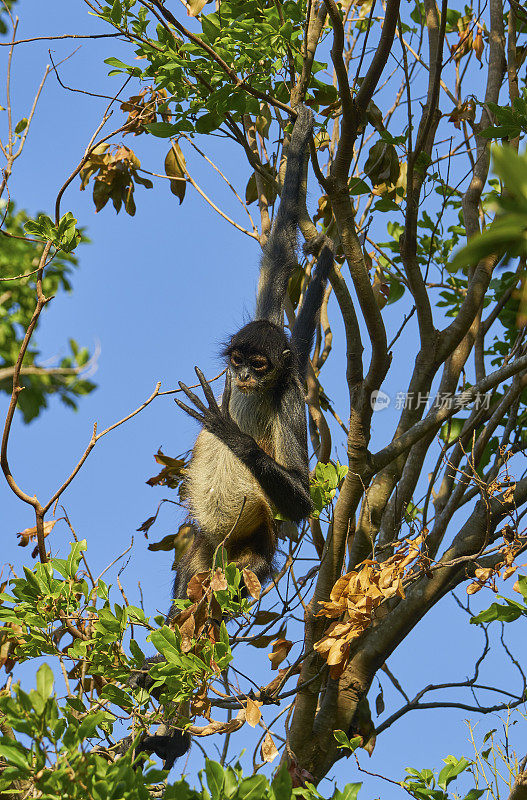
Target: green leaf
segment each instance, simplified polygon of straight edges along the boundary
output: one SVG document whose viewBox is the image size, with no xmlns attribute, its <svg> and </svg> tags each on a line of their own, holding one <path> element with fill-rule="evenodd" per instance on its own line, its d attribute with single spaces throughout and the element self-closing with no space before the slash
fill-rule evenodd
<svg viewBox="0 0 527 800">
<path fill-rule="evenodd" d="M 218 128 L 222 121 L 220 116 L 216 113 L 212 112 L 208 112 L 198 118 L 195 125 L 196 131 L 199 133 L 208 134 Z"/>
<path fill-rule="evenodd" d="M 166 122 L 156 122 L 150 124 L 146 126 L 146 130 L 153 135 L 160 138 L 169 138 L 173 136 L 176 136 L 179 131 L 177 126 Z"/>
<path fill-rule="evenodd" d="M 241 780 L 238 790 L 237 800 L 261 800 L 265 795 L 265 791 L 268 784 L 266 777 L 264 775 L 256 774 Z"/>
<path fill-rule="evenodd" d="M 356 800 L 359 791 L 362 785 L 362 782 L 348 783 L 342 790 L 335 789 L 332 800 Z"/>
<path fill-rule="evenodd" d="M 522 614 L 527 616 L 527 607 L 523 608 L 517 604 L 512 604 L 512 600 L 510 605 L 501 605 L 497 603 L 493 603 L 489 608 L 470 619 L 470 624 L 479 624 L 498 620 L 504 622 L 509 622 L 518 619 Z"/>
<path fill-rule="evenodd" d="M 292 779 L 286 764 L 284 762 L 276 773 L 271 784 L 271 790 L 274 796 L 274 800 L 290 800 L 292 793 Z"/>
<path fill-rule="evenodd" d="M 28 751 L 20 744 L 11 740 L 6 737 L 2 737 L 0 740 L 0 754 L 8 763 L 16 766 L 25 771 L 29 769 L 28 757 L 29 755 Z"/>
<path fill-rule="evenodd" d="M 457 759 L 453 756 L 449 756 L 445 759 L 446 765 L 441 771 L 438 777 L 438 784 L 441 788 L 446 789 L 450 782 L 457 778 L 458 775 L 467 769 L 470 763 L 466 758 Z"/>
<path fill-rule="evenodd" d="M 206 758 L 205 771 L 207 779 L 207 783 L 211 793 L 212 800 L 220 800 L 224 783 L 224 771 L 222 766 L 217 762 L 207 759 Z"/>
<path fill-rule="evenodd" d="M 47 663 L 43 663 L 38 670 L 36 675 L 37 691 L 40 696 L 46 701 L 52 692 L 54 681 L 54 677 L 51 669 Z"/>
<path fill-rule="evenodd" d="M 112 8 L 110 12 L 110 17 L 112 21 L 116 24 L 120 23 L 122 19 L 122 8 L 120 0 L 114 0 Z"/>
<path fill-rule="evenodd" d="M 527 575 L 519 575 L 517 581 L 518 587 L 525 601 L 527 602 Z"/>
<path fill-rule="evenodd" d="M 25 118 L 23 118 L 16 124 L 15 129 L 15 134 L 19 135 L 27 128 L 28 124 L 28 120 Z"/>
<path fill-rule="evenodd" d="M 229 798 L 235 794 L 238 784 L 238 779 L 236 774 L 232 767 L 228 766 L 224 769 L 224 778 L 223 793 L 225 798 Z"/>
<path fill-rule="evenodd" d="M 351 178 L 349 182 L 349 194 L 353 196 L 357 195 L 366 194 L 370 194 L 371 189 L 366 182 L 360 179 L 356 178 Z"/>
<path fill-rule="evenodd" d="M 134 703 L 131 697 L 121 688 L 113 684 L 107 684 L 100 690 L 99 697 L 107 699 L 124 709 L 129 710 L 133 707 Z"/>
<path fill-rule="evenodd" d="M 362 737 L 358 736 L 354 737 L 350 740 L 344 731 L 338 730 L 333 732 L 334 737 L 337 742 L 337 745 L 339 749 L 345 748 L 351 750 L 351 753 L 360 746 L 362 742 Z"/>
</svg>

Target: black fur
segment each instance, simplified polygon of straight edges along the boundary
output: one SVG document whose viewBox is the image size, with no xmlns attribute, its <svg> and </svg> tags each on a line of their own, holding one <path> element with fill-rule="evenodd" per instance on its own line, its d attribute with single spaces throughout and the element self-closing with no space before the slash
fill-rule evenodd
<svg viewBox="0 0 527 800">
<path fill-rule="evenodd" d="M 265 319 L 261 319 L 250 322 L 233 335 L 228 344 L 221 353 L 222 356 L 228 358 L 234 350 L 240 350 L 249 355 L 256 353 L 263 353 L 276 366 L 280 366 L 284 360 L 284 351 L 290 349 L 289 340 L 282 328 Z"/>
<path fill-rule="evenodd" d="M 287 166 L 278 210 L 267 242 L 264 248 L 261 262 L 259 288 L 256 307 L 255 319 L 265 319 L 281 326 L 284 299 L 289 279 L 297 264 L 296 253 L 301 191 L 309 152 L 308 147 L 313 128 L 313 116 L 311 111 L 302 105 L 297 108 L 298 114 L 293 130 L 287 155 Z"/>
<path fill-rule="evenodd" d="M 316 266 L 301 307 L 298 313 L 292 333 L 292 340 L 298 360 L 297 364 L 300 375 L 303 381 L 306 375 L 308 362 L 314 336 L 318 313 L 320 309 L 327 281 L 334 259 L 333 250 L 330 243 L 327 239 L 322 245 Z"/>
</svg>

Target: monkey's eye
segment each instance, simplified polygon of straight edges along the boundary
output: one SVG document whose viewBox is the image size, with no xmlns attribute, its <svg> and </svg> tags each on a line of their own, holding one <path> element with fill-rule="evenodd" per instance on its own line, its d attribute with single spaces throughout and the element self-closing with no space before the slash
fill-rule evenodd
<svg viewBox="0 0 527 800">
<path fill-rule="evenodd" d="M 268 369 L 269 363 L 266 358 L 262 356 L 263 357 L 258 357 L 251 359 L 250 364 L 253 370 L 260 373 L 264 372 Z"/>
<path fill-rule="evenodd" d="M 238 367 L 242 365 L 243 361 L 243 359 L 240 353 L 236 351 L 235 351 L 230 355 L 230 360 L 233 366 Z"/>
</svg>

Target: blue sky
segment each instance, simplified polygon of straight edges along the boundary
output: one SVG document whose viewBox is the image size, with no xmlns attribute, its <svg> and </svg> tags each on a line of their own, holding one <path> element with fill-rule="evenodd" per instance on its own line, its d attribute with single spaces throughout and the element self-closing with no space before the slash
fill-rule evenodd
<svg viewBox="0 0 527 800">
<path fill-rule="evenodd" d="M 80 261 L 71 296 L 58 296 L 45 312 L 37 339 L 44 361 L 65 355 L 67 337 L 100 352 L 96 373 L 97 391 L 81 401 L 78 413 L 71 413 L 55 399 L 37 421 L 26 427 L 17 419 L 13 427 L 9 453 L 13 473 L 22 489 L 45 501 L 63 481 L 89 441 L 94 420 L 103 428 L 126 415 L 150 395 L 158 379 L 167 390 L 179 381 L 192 382 L 195 363 L 209 376 L 219 372 L 217 352 L 223 339 L 251 316 L 258 272 L 259 246 L 220 218 L 189 185 L 182 206 L 161 179 L 152 190 L 136 187 L 136 216 L 116 215 L 110 205 L 96 215 L 89 190 L 80 193 L 77 178 L 63 198 L 62 211 L 71 210 L 93 241 L 77 250 Z M 159 447 L 172 456 L 191 448 L 197 432 L 196 423 L 177 409 L 171 397 L 158 398 L 136 418 L 100 441 L 62 500 L 79 537 L 87 539 L 91 570 L 100 571 L 135 540 L 123 580 L 131 603 L 138 603 L 140 579 L 147 611 L 168 609 L 171 585 L 170 557 L 165 553 L 151 553 L 142 534 L 134 532 L 168 493 L 144 484 L 158 470 L 152 456 Z M 77 164 L 107 102 L 65 90 L 50 75 L 22 158 L 16 164 L 10 186 L 16 204 L 31 213 L 42 211 L 51 215 L 58 189 Z M 474 652 L 479 653 L 480 635 L 448 598 L 419 625 L 388 664 L 410 693 L 429 683 L 463 680 L 471 671 Z M 404 766 L 437 767 L 448 753 L 471 755 L 462 711 L 442 710 L 408 715 L 379 739 L 373 758 L 360 754 L 361 765 L 400 781 Z M 106 31 L 79 0 L 21 0 L 19 37 Z M 119 78 L 108 78 L 103 59 L 113 55 L 129 57 L 129 49 L 111 40 L 85 41 L 77 52 L 59 68 L 62 80 L 69 86 L 110 94 L 116 91 Z M 14 118 L 26 116 L 52 46 L 55 62 L 72 53 L 79 44 L 68 41 L 24 44 L 16 48 L 13 69 Z M 12 563 L 18 571 L 30 553 L 17 547 L 16 532 L 33 525 L 31 510 L 21 504 L 3 484 L 0 489 L 3 524 L 2 562 Z M 244 225 L 244 213 L 210 167 L 188 148 L 184 149 L 190 174 L 218 204 Z M 330 304 L 335 346 L 323 383 L 343 419 L 348 416 L 341 329 L 335 308 Z M 217 138 L 208 144 L 210 153 L 243 195 L 250 172 L 240 153 Z M 144 168 L 161 173 L 169 141 L 127 136 L 122 141 L 137 152 Z M 411 324 L 401 340 L 397 363 L 384 389 L 394 396 L 413 365 L 415 330 Z M 152 542 L 175 530 L 183 518 L 182 511 L 165 503 L 150 538 Z M 264 650 L 244 649 L 242 671 L 260 675 L 263 684 L 272 677 Z M 374 450 L 386 443 L 398 413 L 393 406 L 375 416 Z M 365 775 L 361 798 L 403 796 L 404 792 Z M 359 779 L 353 760 L 338 763 L 331 774 L 340 784 Z M 72 537 L 63 522 L 52 533 L 53 553 L 63 556 Z M 397 331 L 407 308 L 404 304 L 385 309 L 389 338 Z M 394 688 L 382 676 L 387 710 L 396 702 Z M 345 441 L 335 430 L 334 446 L 344 461 Z M 189 766 L 199 766 L 203 757 L 194 746 Z M 481 721 L 481 730 L 498 727 L 496 718 Z M 309 203 L 314 213 L 318 193 L 313 184 Z M 491 683 L 499 662 L 492 661 L 486 681 Z M 123 117 L 118 110 L 109 125 L 117 127 Z M 247 735 L 241 734 L 232 743 L 246 744 Z M 481 605 L 491 604 L 487 594 Z"/>
</svg>

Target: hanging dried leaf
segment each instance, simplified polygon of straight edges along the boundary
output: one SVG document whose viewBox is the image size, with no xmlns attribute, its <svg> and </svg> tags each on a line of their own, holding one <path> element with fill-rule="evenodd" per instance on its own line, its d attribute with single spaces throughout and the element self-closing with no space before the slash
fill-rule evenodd
<svg viewBox="0 0 527 800">
<path fill-rule="evenodd" d="M 198 602 L 205 596 L 205 583 L 208 587 L 209 572 L 201 572 L 203 573 L 198 573 L 193 576 L 188 583 L 187 590 L 187 597 L 194 602 Z"/>
<path fill-rule="evenodd" d="M 197 694 L 192 697 L 191 704 L 191 715 L 200 716 L 210 720 L 211 703 L 207 695 L 207 684 L 205 681 L 200 688 Z"/>
<path fill-rule="evenodd" d="M 23 631 L 21 627 L 12 623 L 7 623 L 4 625 L 0 626 L 0 668 L 4 666 L 6 672 L 11 672 L 17 660 L 14 655 L 14 651 L 18 643 L 23 644 L 27 642 L 23 635 Z"/>
<path fill-rule="evenodd" d="M 518 567 L 519 566 L 510 566 L 505 569 L 502 575 L 503 580 L 507 580 L 510 577 L 517 571 Z"/>
<path fill-rule="evenodd" d="M 132 96 L 120 106 L 121 110 L 128 113 L 124 135 L 131 133 L 135 136 L 144 132 L 147 126 L 156 123 L 158 113 L 164 122 L 170 122 L 171 116 L 166 107 L 167 93 L 166 89 L 155 89 L 152 87 L 146 87 L 136 95 Z"/>
<path fill-rule="evenodd" d="M 219 591 L 227 589 L 228 585 L 225 575 L 222 569 L 218 567 L 214 572 L 210 582 L 211 589 L 214 591 Z"/>
<path fill-rule="evenodd" d="M 472 43 L 472 47 L 479 62 L 482 64 L 482 57 L 484 49 L 483 32 L 481 27 L 478 23 L 477 32 L 474 38 Z"/>
<path fill-rule="evenodd" d="M 273 670 L 278 669 L 279 664 L 286 658 L 293 644 L 291 641 L 281 638 L 273 643 L 272 653 L 268 655 L 272 665 L 271 669 Z"/>
<path fill-rule="evenodd" d="M 245 584 L 249 593 L 254 599 L 258 600 L 260 596 L 261 590 L 261 584 L 255 573 L 248 569 L 249 568 L 244 568 L 242 572 L 244 581 Z"/>
<path fill-rule="evenodd" d="M 254 619 L 254 624 L 259 625 L 267 625 L 282 617 L 278 612 L 269 611 L 267 610 L 260 610 L 256 615 Z"/>
<path fill-rule="evenodd" d="M 516 488 L 516 484 L 515 483 L 513 484 L 507 488 L 503 494 L 503 501 L 506 503 L 512 502 L 514 499 L 514 492 Z"/>
<path fill-rule="evenodd" d="M 384 711 L 385 707 L 382 686 L 380 686 L 379 691 L 377 695 L 375 700 L 376 712 L 379 717 Z"/>
<path fill-rule="evenodd" d="M 261 719 L 261 713 L 260 708 L 262 703 L 254 700 L 250 698 L 247 698 L 246 715 L 246 720 L 251 727 L 256 727 Z"/>
<path fill-rule="evenodd" d="M 465 120 L 468 121 L 473 122 L 475 118 L 476 107 L 473 99 L 467 99 L 453 110 L 448 118 L 458 130 L 461 128 L 461 122 Z"/>
<path fill-rule="evenodd" d="M 17 546 L 26 547 L 29 543 L 34 542 L 37 538 L 37 527 L 32 527 L 16 533 L 16 534 L 20 539 Z M 58 520 L 50 520 L 43 524 L 44 537 L 46 537 L 50 534 Z"/>
<path fill-rule="evenodd" d="M 185 468 L 188 462 L 182 458 L 174 458 L 167 456 L 160 450 L 154 456 L 156 462 L 163 465 L 163 469 L 157 475 L 150 478 L 145 482 L 152 487 L 157 485 L 164 486 L 173 489 L 177 488 L 185 476 Z"/>
<path fill-rule="evenodd" d="M 122 145 L 110 150 L 108 145 L 100 145 L 89 156 L 79 173 L 81 181 L 81 191 L 86 188 L 91 177 L 95 176 L 93 191 L 93 199 L 97 213 L 105 206 L 110 198 L 118 214 L 123 203 L 125 209 L 132 217 L 135 213 L 135 204 L 133 195 L 136 182 L 148 188 L 154 187 L 152 182 L 138 174 L 141 165 L 139 160 L 132 150 Z"/>
<path fill-rule="evenodd" d="M 264 739 L 260 750 L 263 761 L 267 763 L 271 763 L 275 759 L 278 754 L 278 750 L 269 732 L 268 731 Z"/>
<path fill-rule="evenodd" d="M 195 619 L 192 613 L 183 624 L 177 624 L 181 635 L 181 649 L 183 653 L 187 653 L 192 649 L 195 630 Z"/>
</svg>

